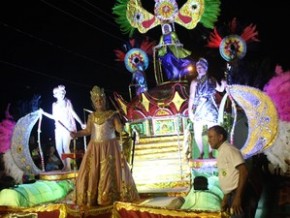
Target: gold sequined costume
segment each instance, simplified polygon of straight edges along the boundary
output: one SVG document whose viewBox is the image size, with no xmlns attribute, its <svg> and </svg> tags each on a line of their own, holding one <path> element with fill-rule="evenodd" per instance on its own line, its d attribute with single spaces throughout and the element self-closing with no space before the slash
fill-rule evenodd
<svg viewBox="0 0 290 218">
<path fill-rule="evenodd" d="M 121 152 L 121 148 L 118 139 L 117 141 L 115 130 L 113 124 L 113 118 L 118 115 L 113 111 L 109 110 L 110 111 L 96 112 L 89 115 L 87 125 L 91 132 L 91 138 L 81 164 L 76 183 L 76 200 L 78 205 L 92 206 L 103 205 L 109 205 L 114 203 L 114 201 L 120 201 L 131 202 L 140 199 L 131 173 L 128 165 Z"/>
</svg>

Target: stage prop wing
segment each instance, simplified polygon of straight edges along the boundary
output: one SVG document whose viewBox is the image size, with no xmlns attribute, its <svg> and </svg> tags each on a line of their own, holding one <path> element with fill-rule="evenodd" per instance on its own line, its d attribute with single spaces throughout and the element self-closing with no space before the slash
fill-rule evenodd
<svg viewBox="0 0 290 218">
<path fill-rule="evenodd" d="M 143 8 L 140 0 L 118 0 L 116 4 L 113 8 L 113 14 L 117 15 L 116 21 L 120 26 L 122 32 L 125 33 L 129 33 L 130 36 L 132 36 L 135 29 L 137 28 L 140 33 L 145 33 L 149 30 L 160 24 L 160 22 L 154 15 Z"/>
<path fill-rule="evenodd" d="M 275 106 L 270 97 L 260 90 L 252 87 L 240 85 L 232 85 L 228 86 L 228 90 L 229 94 L 233 99 L 244 111 L 246 115 L 248 122 L 248 136 L 244 146 L 240 149 L 246 159 L 268 148 L 273 144 L 276 139 L 278 132 L 278 115 Z"/>
<path fill-rule="evenodd" d="M 188 29 L 192 29 L 196 27 L 196 25 L 200 22 L 204 27 L 213 29 L 214 25 L 214 24 L 217 20 L 220 13 L 220 1 L 218 0 L 187 0 L 187 1 L 180 9 L 178 13 L 178 15 L 175 19 L 175 22 Z"/>
<path fill-rule="evenodd" d="M 40 118 L 41 114 L 38 110 L 34 112 L 30 113 L 23 117 L 18 120 L 15 126 L 13 133 L 11 144 L 11 153 L 14 161 L 17 166 L 24 171 L 25 174 L 39 174 L 41 171 L 35 164 L 32 159 L 30 152 L 29 145 L 29 140 L 32 129 L 39 118 Z"/>
<path fill-rule="evenodd" d="M 145 33 L 149 30 L 161 24 L 168 23 L 173 23 L 175 22 L 184 27 L 188 29 L 194 29 L 199 22 L 203 25 L 208 28 L 213 28 L 214 24 L 217 20 L 218 16 L 220 13 L 220 0 L 187 0 L 185 4 L 179 9 L 176 0 L 155 0 L 154 14 L 149 12 L 145 9 L 143 7 L 140 0 L 118 0 L 113 9 L 113 14 L 117 15 L 116 21 L 120 26 L 122 32 L 126 34 L 129 33 L 129 36 L 132 36 L 135 29 L 137 28 L 140 33 Z"/>
</svg>

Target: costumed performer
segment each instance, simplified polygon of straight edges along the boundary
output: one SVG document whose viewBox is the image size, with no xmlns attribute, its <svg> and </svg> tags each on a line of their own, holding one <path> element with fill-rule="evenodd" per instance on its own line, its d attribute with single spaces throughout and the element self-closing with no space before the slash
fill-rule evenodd
<svg viewBox="0 0 290 218">
<path fill-rule="evenodd" d="M 59 170 L 61 163 L 60 159 L 55 155 L 55 151 L 56 151 L 55 147 L 53 145 L 48 147 L 47 157 L 46 164 L 45 168 L 47 172 L 48 171 Z"/>
<path fill-rule="evenodd" d="M 276 65 L 275 72 L 275 76 L 270 79 L 264 87 L 263 90 L 273 101 L 277 110 L 279 117 L 279 126 L 278 133 L 277 137 L 272 146 L 265 150 L 264 152 L 267 156 L 267 158 L 271 163 L 274 168 L 280 168 L 283 173 L 287 174 L 287 170 L 289 169 L 290 161 L 290 109 L 289 104 L 290 106 L 290 70 L 284 71 L 281 65 Z"/>
<path fill-rule="evenodd" d="M 132 83 L 136 86 L 136 95 L 140 95 L 140 94 L 145 92 L 148 91 L 148 87 L 147 82 L 144 71 L 144 66 L 141 64 L 137 64 L 137 67 L 136 71 L 133 72 L 132 81 Z M 133 82 L 135 81 L 135 83 L 134 84 Z"/>
<path fill-rule="evenodd" d="M 82 207 L 88 207 L 100 205 L 112 205 L 115 201 L 119 201 L 131 202 L 139 199 L 137 189 L 128 165 L 122 152 L 120 144 L 116 137 L 116 131 L 121 135 L 123 127 L 117 112 L 106 109 L 106 96 L 103 88 L 96 86 L 90 91 L 91 98 L 95 111 L 91 114 L 88 117 L 86 128 L 77 132 L 70 132 L 73 138 L 91 135 L 86 152 L 82 160 L 78 175 L 76 182 L 76 204 Z"/>
<path fill-rule="evenodd" d="M 215 98 L 216 91 L 223 92 L 225 88 L 226 82 L 222 80 L 220 85 L 214 78 L 208 77 L 208 63 L 206 59 L 200 58 L 196 63 L 196 70 L 198 74 L 196 79 L 192 80 L 190 86 L 190 93 L 188 107 L 189 118 L 193 122 L 194 136 L 195 141 L 199 149 L 200 154 L 199 159 L 203 159 L 204 153 L 203 136 L 203 132 L 204 128 L 210 128 L 218 123 L 218 109 Z M 207 149 L 209 149 L 209 158 L 214 158 L 211 147 Z"/>
<path fill-rule="evenodd" d="M 187 195 L 184 199 L 184 203 L 182 205 L 180 209 L 191 210 L 197 210 L 216 211 L 220 211 L 221 209 L 221 203 L 223 196 L 222 190 L 220 189 L 218 179 L 216 176 L 212 176 L 208 178 L 204 176 L 196 176 L 194 179 L 193 186 L 189 193 Z"/>
<path fill-rule="evenodd" d="M 156 47 L 158 50 L 158 56 L 160 59 L 168 79 L 171 80 L 180 79 L 180 77 L 185 76 L 188 72 L 187 67 L 194 62 L 188 57 L 191 55 L 191 52 L 183 48 L 183 45 L 181 44 L 175 31 L 172 30 L 172 26 L 168 23 L 166 23 L 162 25 L 162 35 L 159 43 Z"/>
<path fill-rule="evenodd" d="M 52 114 L 47 113 L 42 110 L 41 112 L 46 116 L 50 118 L 55 120 L 55 141 L 56 149 L 60 158 L 62 159 L 62 153 L 71 153 L 70 146 L 71 140 L 70 131 L 76 131 L 77 129 L 75 119 L 79 123 L 82 129 L 86 127 L 81 120 L 74 110 L 71 101 L 67 98 L 65 96 L 66 93 L 65 86 L 59 85 L 53 89 L 53 95 L 56 99 L 56 102 L 53 102 L 52 107 Z M 70 158 L 66 158 L 65 160 L 62 160 L 63 166 L 63 171 L 67 171 L 71 170 Z"/>
</svg>

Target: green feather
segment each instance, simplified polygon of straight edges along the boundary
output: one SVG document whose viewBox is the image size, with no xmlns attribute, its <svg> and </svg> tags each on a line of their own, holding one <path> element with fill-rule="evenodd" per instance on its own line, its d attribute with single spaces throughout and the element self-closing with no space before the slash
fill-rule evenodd
<svg viewBox="0 0 290 218">
<path fill-rule="evenodd" d="M 214 24 L 217 20 L 219 15 L 220 15 L 220 4 L 221 4 L 220 0 L 204 0 L 205 6 L 205 10 L 201 18 L 200 23 L 202 23 L 205 27 L 213 29 L 214 28 Z"/>
<path fill-rule="evenodd" d="M 135 28 L 132 27 L 129 22 L 126 15 L 127 8 L 127 4 L 129 0 L 117 0 L 117 2 L 112 9 L 112 13 L 117 16 L 115 20 L 116 22 L 116 23 L 120 25 L 120 29 L 123 33 L 124 34 L 129 34 L 129 36 L 132 36 L 134 32 Z"/>
</svg>

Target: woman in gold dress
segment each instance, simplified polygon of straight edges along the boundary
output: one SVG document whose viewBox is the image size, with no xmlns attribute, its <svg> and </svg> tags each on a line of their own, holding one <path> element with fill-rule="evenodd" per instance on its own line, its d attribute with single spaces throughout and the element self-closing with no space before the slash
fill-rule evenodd
<svg viewBox="0 0 290 218">
<path fill-rule="evenodd" d="M 128 165 L 122 153 L 121 147 L 116 137 L 116 132 L 122 133 L 123 126 L 118 116 L 117 112 L 106 109 L 106 97 L 103 89 L 97 86 L 94 86 L 90 93 L 95 112 L 91 113 L 88 117 L 86 128 L 77 132 L 72 132 L 71 135 L 73 138 L 91 135 L 90 136 L 90 140 L 85 154 L 81 163 L 76 182 L 76 201 L 77 205 L 90 207 L 100 205 L 110 205 L 114 203 L 114 201 L 122 201 L 131 202 L 139 199 L 137 189 Z"/>
</svg>

